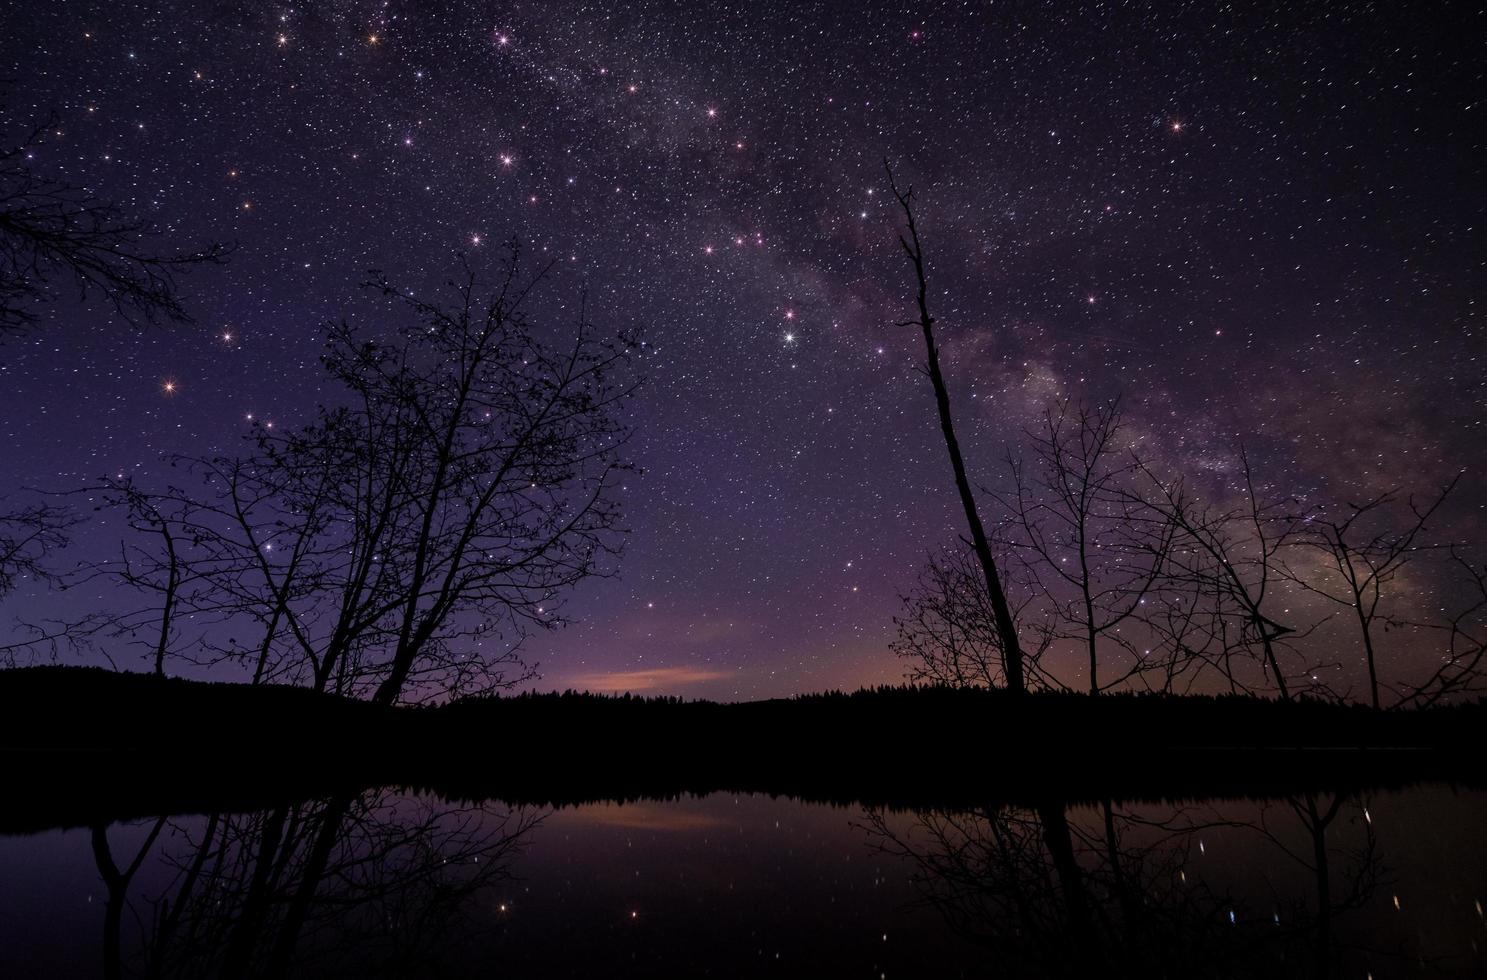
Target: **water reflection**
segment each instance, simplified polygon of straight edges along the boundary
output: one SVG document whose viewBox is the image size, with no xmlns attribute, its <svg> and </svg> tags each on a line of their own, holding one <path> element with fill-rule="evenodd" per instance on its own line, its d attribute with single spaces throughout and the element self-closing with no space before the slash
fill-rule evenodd
<svg viewBox="0 0 1487 980">
<path fill-rule="evenodd" d="M 589 975 L 701 975 L 1273 977 L 1474 976 L 1483 973 L 1487 858 L 1478 830 L 1487 811 L 1482 795 L 1419 787 L 1397 794 L 1315 793 L 1262 801 L 1067 804 L 1057 800 L 998 806 L 893 810 L 729 794 L 549 808 L 447 802 L 431 795 L 381 790 L 232 813 L 151 819 L 44 835 L 0 840 L 0 917 L 36 934 L 0 929 L 0 974 L 101 972 L 110 977 Z M 98 900 L 70 920 L 65 899 L 41 886 L 50 877 L 65 878 L 68 860 L 86 863 Z M 2 893 L 27 885 L 37 915 L 28 921 Z M 72 961 L 48 946 L 48 927 L 81 952 Z"/>
<path fill-rule="evenodd" d="M 534 815 L 490 805 L 455 805 L 381 791 L 288 805 L 245 815 L 209 814 L 197 829 L 159 818 L 150 825 L 142 841 L 117 856 L 106 827 L 90 829 L 93 854 L 106 890 L 103 929 L 104 974 L 108 977 L 235 977 L 284 976 L 292 971 L 397 976 L 438 973 L 445 962 L 459 956 L 477 894 L 510 874 L 510 860 L 538 820 Z M 152 857 L 170 868 L 169 882 L 149 896 L 130 893 L 139 869 Z M 143 942 L 126 956 L 121 933 L 126 916 L 141 927 Z"/>
<path fill-rule="evenodd" d="M 928 811 L 920 814 L 906 830 L 896 829 L 883 813 L 870 815 L 867 825 L 872 845 L 912 862 L 918 891 L 957 930 L 993 952 L 1004 970 L 1026 976 L 1122 975 L 1155 977 L 1252 976 L 1264 970 L 1326 978 L 1333 976 L 1345 952 L 1334 940 L 1334 919 L 1368 904 L 1382 875 L 1375 837 L 1363 803 L 1355 798 L 1306 796 L 1227 809 L 1246 813 L 1236 817 L 1210 806 L 1156 808 L 1145 812 L 1104 804 L 1073 812 L 1057 802 L 1026 808 Z M 1195 855 L 1206 850 L 1203 836 L 1222 831 L 1250 836 L 1235 853 L 1248 866 L 1294 863 L 1310 879 L 1312 894 L 1285 894 L 1270 888 L 1269 894 L 1243 896 L 1222 884 L 1244 869 L 1221 867 L 1192 872 Z"/>
</svg>

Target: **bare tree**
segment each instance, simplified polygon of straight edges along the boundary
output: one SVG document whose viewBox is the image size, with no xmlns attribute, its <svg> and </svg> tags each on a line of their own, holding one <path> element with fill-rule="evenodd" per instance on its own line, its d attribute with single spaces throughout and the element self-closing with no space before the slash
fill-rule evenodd
<svg viewBox="0 0 1487 980">
<path fill-rule="evenodd" d="M 47 133 L 57 128 L 54 117 L 31 130 L 27 136 L 0 151 L 0 338 L 37 320 L 36 307 L 56 300 L 64 287 L 71 286 L 81 298 L 100 295 L 122 319 L 132 324 L 166 321 L 189 322 L 190 318 L 177 293 L 178 276 L 195 266 L 222 263 L 232 248 L 216 242 L 191 252 L 159 253 L 145 246 L 152 233 L 146 222 L 127 217 L 121 208 L 75 186 L 34 173 L 31 159 Z"/>
<path fill-rule="evenodd" d="M 1013 546 L 1033 570 L 1028 579 L 1059 625 L 1059 639 L 1076 641 L 1085 649 L 1090 694 L 1121 685 L 1136 675 L 1160 666 L 1146 657 L 1145 646 L 1132 639 L 1143 608 L 1164 572 L 1176 525 L 1146 504 L 1130 484 L 1142 463 L 1120 447 L 1121 417 L 1118 402 L 1096 407 L 1074 406 L 1066 401 L 1046 412 L 1041 429 L 1027 433 L 1035 460 L 1031 474 L 1020 460 L 1008 455 L 1014 492 L 997 497 L 1011 517 L 1008 531 Z M 1112 650 L 1126 654 L 1125 664 L 1115 666 Z M 1101 659 L 1112 672 L 1101 682 Z"/>
<path fill-rule="evenodd" d="M 0 511 L 0 599 L 15 590 L 25 579 L 49 581 L 55 576 L 47 561 L 68 543 L 70 529 L 75 525 L 75 518 L 67 509 L 48 503 L 31 503 L 17 506 L 10 511 Z"/>
<path fill-rule="evenodd" d="M 1329 569 L 1340 581 L 1319 582 L 1313 576 L 1286 568 L 1287 577 L 1309 592 L 1352 610 L 1364 650 L 1368 673 L 1370 701 L 1375 710 L 1381 707 L 1375 628 L 1380 619 L 1387 590 L 1408 564 L 1431 546 L 1420 543 L 1428 523 L 1459 480 L 1459 475 L 1434 497 L 1420 504 L 1412 498 L 1406 502 L 1409 518 L 1399 527 L 1389 516 L 1400 501 L 1398 490 L 1387 491 L 1361 503 L 1347 503 L 1336 516 L 1329 517 L 1324 513 L 1308 517 L 1298 543 L 1322 555 Z"/>
<path fill-rule="evenodd" d="M 1006 681 L 1001 669 L 1006 661 L 981 567 L 969 548 L 948 548 L 929 557 L 915 589 L 903 598 L 903 613 L 894 619 L 897 635 L 891 646 L 894 653 L 909 663 L 909 680 L 955 687 L 999 687 Z M 1020 636 L 1035 638 L 1036 642 L 1023 648 L 1025 680 L 1045 687 L 1060 688 L 1064 685 L 1042 669 L 1042 659 L 1056 635 L 1051 621 L 1042 618 L 1032 605 L 1035 589 L 1017 579 L 1019 567 L 1004 548 L 1001 565 L 1026 597 L 1013 614 Z"/>
<path fill-rule="evenodd" d="M 1175 535 L 1168 550 L 1167 580 L 1180 595 L 1186 593 L 1202 617 L 1203 629 L 1194 630 L 1198 620 L 1177 618 L 1177 625 L 1188 632 L 1182 638 L 1182 652 L 1220 667 L 1232 690 L 1253 689 L 1236 675 L 1235 658 L 1258 659 L 1265 677 L 1282 699 L 1291 699 L 1293 691 L 1280 657 L 1285 642 L 1311 632 L 1282 624 L 1272 615 L 1277 583 L 1283 579 L 1280 556 L 1300 532 L 1293 500 L 1263 498 L 1256 487 L 1248 456 L 1241 450 L 1243 504 L 1230 508 L 1214 507 L 1191 495 L 1182 480 L 1166 481 L 1143 464 L 1142 471 L 1149 477 L 1149 503 L 1172 527 Z"/>
<path fill-rule="evenodd" d="M 154 499 L 125 480 L 113 480 L 106 488 L 127 511 L 128 526 L 135 534 L 158 544 L 158 558 L 152 548 L 123 544 L 117 574 L 128 585 L 151 592 L 158 596 L 158 620 L 151 657 L 154 675 L 164 677 L 166 654 L 170 647 L 181 596 L 184 575 L 190 574 L 178 544 L 177 523 Z"/>
<path fill-rule="evenodd" d="M 1424 708 L 1452 699 L 1487 693 L 1487 612 L 1487 568 L 1470 560 L 1453 547 L 1450 551 L 1451 566 L 1458 572 L 1466 587 L 1465 599 L 1455 611 L 1444 615 L 1440 620 L 1423 622 L 1391 622 L 1392 626 L 1411 628 L 1428 635 L 1445 635 L 1444 650 L 1434 670 L 1420 682 L 1398 682 L 1391 686 L 1397 698 L 1394 708 Z"/>
<path fill-rule="evenodd" d="M 68 509 L 46 501 L 11 505 L 9 510 L 0 510 L 0 600 L 28 582 L 55 585 L 62 576 L 52 563 L 56 553 L 67 545 L 78 518 Z M 12 633 L 0 641 L 0 665 L 14 666 L 41 654 L 56 657 L 77 642 L 97 624 L 90 618 L 83 621 L 24 621 L 14 624 Z"/>
<path fill-rule="evenodd" d="M 1012 611 L 974 496 L 954 428 L 948 391 L 940 366 L 938 349 L 934 334 L 934 319 L 929 311 L 925 259 L 913 209 L 913 187 L 900 192 L 891 169 L 885 162 L 890 188 L 904 215 L 907 234 L 900 234 L 898 240 L 914 271 L 917 291 L 918 319 L 899 321 L 898 327 L 919 326 L 926 346 L 926 373 L 933 385 L 941 430 L 950 460 L 959 497 L 968 525 L 973 550 L 981 569 L 998 636 L 1007 690 L 1017 694 L 1025 691 L 1024 660 Z"/>
<path fill-rule="evenodd" d="M 113 638 L 152 644 L 155 672 L 161 674 L 168 656 L 202 667 L 234 662 L 251 670 L 250 682 L 314 683 L 313 662 L 303 651 L 312 641 L 293 614 L 295 604 L 326 583 L 310 571 L 313 561 L 332 559 L 322 550 L 336 545 L 324 539 L 331 517 L 327 505 L 332 489 L 346 474 L 329 465 L 297 475 L 294 487 L 258 454 L 234 458 L 170 458 L 175 471 L 191 481 L 147 491 L 135 480 L 108 478 L 80 491 L 101 510 L 118 510 L 124 514 L 124 534 L 116 557 L 82 566 L 63 581 L 71 589 L 95 579 L 108 578 L 142 596 L 141 606 L 106 613 L 107 631 Z M 270 430 L 261 427 L 254 432 L 254 444 L 261 447 Z M 179 625 L 184 617 L 197 627 L 182 635 Z"/>
<path fill-rule="evenodd" d="M 139 604 L 94 609 L 68 621 L 31 628 L 33 647 L 44 641 L 62 647 L 102 654 L 117 667 L 119 648 L 139 648 L 156 676 L 165 676 L 167 659 L 184 656 L 199 664 L 203 660 L 193 652 L 203 643 L 203 627 L 222 618 L 216 615 L 204 580 L 209 566 L 196 555 L 202 528 L 192 520 L 194 504 L 177 493 L 147 491 L 128 477 L 107 478 L 67 495 L 87 501 L 95 512 L 120 514 L 119 545 L 113 557 L 86 561 L 55 577 L 64 592 L 104 583 L 117 596 L 136 594 L 141 597 Z M 182 634 L 182 620 L 190 621 L 196 628 Z"/>
<path fill-rule="evenodd" d="M 615 411 L 634 389 L 626 377 L 633 341 L 601 341 L 581 310 L 568 349 L 553 351 L 537 339 L 525 313 L 528 296 L 541 277 L 523 280 L 514 247 L 502 278 L 487 295 L 472 270 L 452 284 L 453 302 L 446 306 L 415 298 L 377 277 L 370 287 L 414 316 L 390 346 L 366 342 L 344 323 L 331 330 L 325 361 L 328 371 L 351 394 L 353 408 L 327 411 L 313 428 L 262 442 L 265 464 L 293 480 L 305 473 L 313 485 L 325 464 L 347 476 L 335 486 L 328 532 L 315 573 L 325 584 L 311 593 L 297 617 L 302 624 L 328 611 L 315 664 L 321 686 L 340 667 L 377 679 L 374 700 L 390 704 L 411 684 L 436 679 L 444 689 L 467 687 L 481 644 L 505 626 L 552 628 L 563 591 L 603 569 L 619 547 L 618 480 L 626 468 L 617 455 L 628 434 Z"/>
<path fill-rule="evenodd" d="M 154 538 L 147 557 L 139 547 L 101 570 L 164 601 L 167 627 L 175 609 L 188 609 L 195 624 L 194 657 L 245 663 L 255 681 L 280 680 L 390 703 L 406 696 L 467 693 L 513 682 L 514 648 L 528 629 L 557 627 L 566 590 L 592 575 L 610 573 L 623 538 L 617 493 L 627 466 L 618 458 L 629 433 L 618 412 L 635 387 L 629 365 L 637 342 L 599 337 L 581 309 L 568 346 L 556 350 L 541 339 L 527 312 L 528 298 L 542 276 L 524 277 L 514 247 L 499 279 L 488 287 L 469 266 L 450 285 L 451 303 L 419 299 L 377 276 L 367 285 L 404 319 L 385 341 L 368 339 L 345 322 L 329 326 L 324 365 L 344 396 L 299 429 L 256 428 L 244 458 L 177 459 L 176 466 L 199 482 L 140 495 L 133 487 L 106 486 L 129 504 L 135 537 Z M 170 644 L 161 632 L 157 663 Z M 143 612 L 123 620 L 137 630 Z"/>
</svg>

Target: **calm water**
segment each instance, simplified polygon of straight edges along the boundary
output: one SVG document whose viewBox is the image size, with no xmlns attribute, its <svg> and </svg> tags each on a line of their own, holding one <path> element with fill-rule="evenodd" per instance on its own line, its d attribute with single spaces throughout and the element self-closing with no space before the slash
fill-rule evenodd
<svg viewBox="0 0 1487 980">
<path fill-rule="evenodd" d="M 1276 800 L 888 812 L 757 796 L 729 796 L 557 808 L 511 808 L 499 802 L 462 803 L 388 791 L 246 814 L 190 815 L 0 838 L 0 976 L 150 976 L 839 976 L 868 978 L 946 976 L 1478 976 L 1487 975 L 1487 795 L 1436 786 L 1352 798 L 1325 794 Z"/>
</svg>

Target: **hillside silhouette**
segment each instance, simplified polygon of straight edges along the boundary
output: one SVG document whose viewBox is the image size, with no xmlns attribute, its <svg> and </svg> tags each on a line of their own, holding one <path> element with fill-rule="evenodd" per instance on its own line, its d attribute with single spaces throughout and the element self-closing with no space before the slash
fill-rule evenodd
<svg viewBox="0 0 1487 980">
<path fill-rule="evenodd" d="M 0 740 L 9 767 L 12 803 L 0 817 L 0 829 L 33 829 L 143 813 L 246 808 L 289 799 L 392 785 L 431 790 L 446 797 L 557 804 L 728 791 L 759 792 L 816 800 L 902 806 L 1218 796 L 1274 796 L 1309 789 L 1347 790 L 1469 778 L 1483 745 L 1484 703 L 1387 713 L 1356 705 L 1234 697 L 1042 693 L 1016 697 L 1000 691 L 896 686 L 737 703 L 566 692 L 466 699 L 428 707 L 385 706 L 288 687 L 209 683 L 83 668 L 43 667 L 0 671 Z"/>
</svg>

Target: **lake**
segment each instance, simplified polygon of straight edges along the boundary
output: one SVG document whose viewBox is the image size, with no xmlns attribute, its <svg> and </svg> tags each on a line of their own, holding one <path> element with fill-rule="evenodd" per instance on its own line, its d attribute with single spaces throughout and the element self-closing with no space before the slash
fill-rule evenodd
<svg viewBox="0 0 1487 980">
<path fill-rule="evenodd" d="M 1487 975 L 1487 793 L 1423 784 L 1401 790 L 1339 795 L 1327 792 L 1264 800 L 1058 803 L 894 810 L 734 794 L 561 806 L 512 806 L 387 789 L 237 813 L 174 815 L 0 837 L 0 976 L 826 976 L 861 977 L 1181 976 L 1366 977 Z"/>
</svg>

